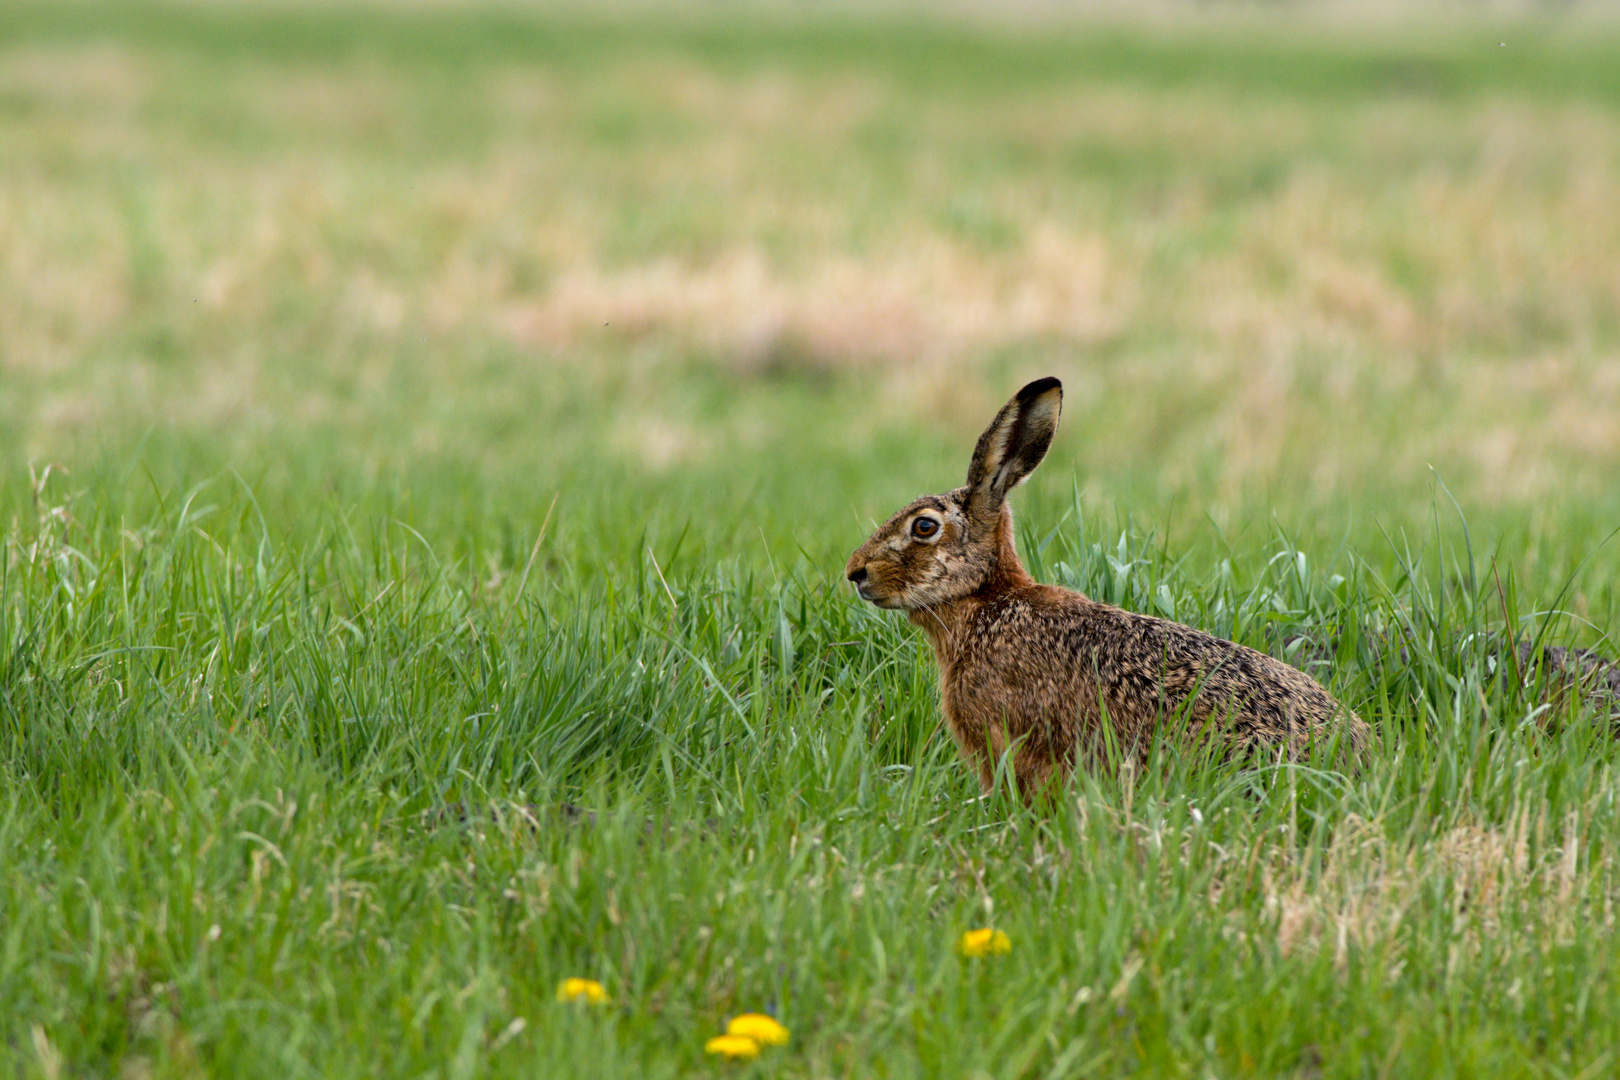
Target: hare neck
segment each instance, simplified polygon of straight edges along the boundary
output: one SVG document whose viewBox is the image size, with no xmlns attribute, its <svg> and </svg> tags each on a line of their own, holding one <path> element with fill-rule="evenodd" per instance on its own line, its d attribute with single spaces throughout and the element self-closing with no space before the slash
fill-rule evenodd
<svg viewBox="0 0 1620 1080">
<path fill-rule="evenodd" d="M 909 620 L 925 632 L 943 670 L 957 650 L 962 633 L 975 613 L 984 606 L 1010 593 L 1031 587 L 1037 584 L 1024 568 L 1017 555 L 1012 515 L 1009 507 L 1004 504 L 995 524 L 992 542 L 993 555 L 986 570 L 983 582 L 974 592 L 950 601 L 910 611 Z"/>
<path fill-rule="evenodd" d="M 978 595 L 987 599 L 1036 584 L 1033 579 L 1024 568 L 1017 554 L 1011 507 L 1004 503 L 997 519 L 993 539 L 995 556 L 984 583 L 978 591 Z"/>
</svg>

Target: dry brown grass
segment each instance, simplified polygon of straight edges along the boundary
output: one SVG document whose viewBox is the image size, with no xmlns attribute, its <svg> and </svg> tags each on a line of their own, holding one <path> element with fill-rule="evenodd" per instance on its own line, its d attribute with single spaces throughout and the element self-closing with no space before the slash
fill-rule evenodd
<svg viewBox="0 0 1620 1080">
<path fill-rule="evenodd" d="M 1450 942 L 1446 978 L 1457 965 L 1474 966 L 1488 947 L 1499 957 L 1569 947 L 1583 937 L 1613 929 L 1615 865 L 1606 853 L 1583 843 L 1587 822 L 1607 820 L 1608 793 L 1578 811 L 1567 811 L 1560 820 L 1550 817 L 1545 806 L 1523 803 L 1499 825 L 1463 822 L 1437 829 L 1433 836 L 1401 836 L 1383 823 L 1349 814 L 1333 833 L 1325 850 L 1302 848 L 1285 834 L 1231 850 L 1205 841 L 1201 825 L 1187 827 L 1177 861 L 1189 865 L 1206 864 L 1210 911 L 1227 911 L 1227 935 L 1263 955 L 1328 957 L 1341 976 L 1353 960 L 1395 982 L 1407 964 L 1406 949 L 1433 928 L 1413 924 L 1419 912 L 1431 918 L 1438 902 L 1450 920 L 1442 935 Z M 1148 850 L 1157 852 L 1166 839 L 1139 821 L 1123 826 L 1140 834 Z M 1261 918 L 1230 906 L 1257 886 Z"/>
</svg>

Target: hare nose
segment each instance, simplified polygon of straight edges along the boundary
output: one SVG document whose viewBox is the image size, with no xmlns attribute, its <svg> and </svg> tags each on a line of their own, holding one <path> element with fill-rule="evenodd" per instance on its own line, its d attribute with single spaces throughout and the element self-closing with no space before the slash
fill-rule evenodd
<svg viewBox="0 0 1620 1080">
<path fill-rule="evenodd" d="M 867 570 L 864 566 L 849 571 L 847 575 L 849 581 L 858 585 L 864 582 L 868 576 Z"/>
</svg>

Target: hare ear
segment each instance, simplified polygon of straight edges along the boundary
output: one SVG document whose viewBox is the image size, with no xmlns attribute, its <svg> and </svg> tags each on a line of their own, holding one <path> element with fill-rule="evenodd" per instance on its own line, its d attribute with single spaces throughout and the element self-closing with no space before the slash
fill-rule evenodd
<svg viewBox="0 0 1620 1080">
<path fill-rule="evenodd" d="M 1025 479 L 1042 461 L 1054 437 L 1061 410 L 1062 394 L 1061 383 L 1057 378 L 1047 377 L 1027 384 L 1002 408 L 978 440 L 968 472 L 967 483 L 970 506 L 975 513 L 992 513 L 998 511 L 1008 492 Z"/>
</svg>

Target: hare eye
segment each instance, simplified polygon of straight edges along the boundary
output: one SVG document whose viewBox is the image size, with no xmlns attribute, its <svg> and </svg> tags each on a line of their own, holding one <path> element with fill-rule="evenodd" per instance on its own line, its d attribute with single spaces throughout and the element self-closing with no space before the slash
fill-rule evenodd
<svg viewBox="0 0 1620 1080">
<path fill-rule="evenodd" d="M 932 537 L 938 532 L 940 525 L 938 521 L 930 517 L 919 517 L 912 524 L 912 534 L 919 539 L 927 539 Z"/>
</svg>

